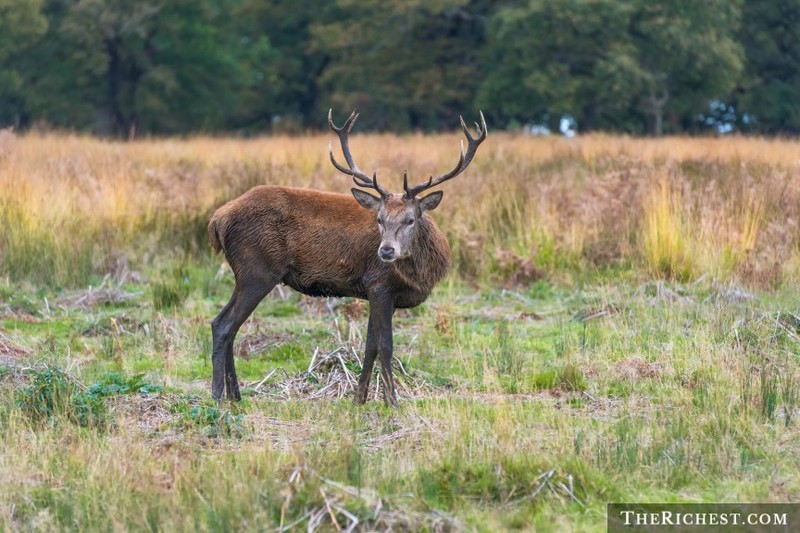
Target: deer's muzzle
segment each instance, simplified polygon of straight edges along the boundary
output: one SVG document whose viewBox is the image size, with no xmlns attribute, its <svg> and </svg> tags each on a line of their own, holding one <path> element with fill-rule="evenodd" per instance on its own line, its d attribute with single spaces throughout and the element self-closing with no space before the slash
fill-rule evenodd
<svg viewBox="0 0 800 533">
<path fill-rule="evenodd" d="M 399 254 L 395 247 L 390 245 L 382 244 L 378 252 L 378 256 L 382 261 L 392 263 L 398 258 Z"/>
</svg>

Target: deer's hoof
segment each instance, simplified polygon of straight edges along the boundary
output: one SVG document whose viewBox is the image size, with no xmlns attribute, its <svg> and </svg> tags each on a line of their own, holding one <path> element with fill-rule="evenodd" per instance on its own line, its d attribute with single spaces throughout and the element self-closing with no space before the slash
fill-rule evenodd
<svg viewBox="0 0 800 533">
<path fill-rule="evenodd" d="M 354 404 L 358 406 L 365 404 L 367 399 L 367 395 L 365 394 L 361 394 L 361 393 L 357 391 L 354 397 Z"/>
<path fill-rule="evenodd" d="M 398 402 L 397 402 L 396 398 L 385 398 L 385 405 L 395 410 L 398 410 L 399 408 Z"/>
</svg>

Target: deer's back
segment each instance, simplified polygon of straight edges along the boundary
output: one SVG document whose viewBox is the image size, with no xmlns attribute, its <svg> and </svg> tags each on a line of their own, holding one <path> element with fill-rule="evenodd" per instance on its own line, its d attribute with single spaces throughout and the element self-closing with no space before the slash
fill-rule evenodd
<svg viewBox="0 0 800 533">
<path fill-rule="evenodd" d="M 301 292 L 315 296 L 349 296 L 366 297 L 364 273 L 382 267 L 375 253 L 380 241 L 374 214 L 362 208 L 351 196 L 307 189 L 259 185 L 221 207 L 214 213 L 209 224 L 209 234 L 213 245 L 216 240 L 237 277 L 266 268 L 270 274 L 281 276 L 284 283 Z"/>
</svg>

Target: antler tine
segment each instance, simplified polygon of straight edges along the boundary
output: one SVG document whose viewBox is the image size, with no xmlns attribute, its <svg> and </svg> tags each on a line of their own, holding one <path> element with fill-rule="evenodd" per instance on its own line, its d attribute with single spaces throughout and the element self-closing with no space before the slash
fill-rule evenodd
<svg viewBox="0 0 800 533">
<path fill-rule="evenodd" d="M 357 186 L 374 189 L 383 197 L 387 197 L 390 193 L 381 187 L 377 182 L 377 175 L 375 172 L 372 178 L 360 170 L 355 163 L 351 154 L 349 147 L 349 139 L 348 135 L 359 115 L 355 110 L 350 115 L 341 128 L 334 124 L 332 117 L 332 109 L 329 109 L 328 118 L 328 122 L 331 129 L 336 133 L 339 138 L 343 154 L 349 168 L 345 167 L 336 161 L 332 147 L 332 143 L 329 142 L 329 154 L 331 162 L 337 170 L 353 177 L 353 181 Z"/>
<path fill-rule="evenodd" d="M 471 134 L 469 130 L 464 121 L 463 116 L 460 115 L 459 118 L 462 129 L 465 135 L 468 139 L 472 139 Z M 478 128 L 478 131 L 480 135 L 480 128 Z"/>
<path fill-rule="evenodd" d="M 377 180 L 377 172 L 374 172 L 373 174 L 371 186 L 377 190 L 382 196 L 388 196 L 390 193 L 382 188 L 378 183 Z"/>
<path fill-rule="evenodd" d="M 436 177 L 431 176 L 428 181 L 415 186 L 410 189 L 406 187 L 406 195 L 411 198 L 424 191 L 441 183 L 457 176 L 463 172 L 470 164 L 476 152 L 479 145 L 486 139 L 488 130 L 483 113 L 479 110 L 480 120 L 480 124 L 475 123 L 477 131 L 477 137 L 473 137 L 461 116 L 459 118 L 462 129 L 467 139 L 468 145 L 465 152 L 462 139 L 460 142 L 460 151 L 458 163 L 450 172 Z"/>
<path fill-rule="evenodd" d="M 332 108 L 330 108 L 328 116 L 328 122 L 331 129 L 336 132 L 345 131 L 349 133 L 356 121 L 359 115 L 356 111 L 352 111 L 350 115 L 341 128 L 336 127 L 333 122 L 332 115 Z"/>
</svg>

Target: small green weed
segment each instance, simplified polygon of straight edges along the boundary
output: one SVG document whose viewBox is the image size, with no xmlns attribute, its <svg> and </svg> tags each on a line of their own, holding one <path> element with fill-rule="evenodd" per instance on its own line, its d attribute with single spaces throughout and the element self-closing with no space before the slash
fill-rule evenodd
<svg viewBox="0 0 800 533">
<path fill-rule="evenodd" d="M 143 374 L 137 374 L 129 378 L 117 372 L 110 372 L 105 374 L 95 383 L 90 386 L 88 390 L 89 394 L 99 397 L 103 397 L 137 393 L 150 394 L 162 391 L 162 387 L 146 382 Z"/>
<path fill-rule="evenodd" d="M 567 362 L 562 368 L 551 368 L 532 376 L 532 388 L 541 390 L 559 388 L 570 391 L 581 391 L 586 390 L 587 386 L 586 381 L 580 369 L 572 363 Z"/>
<path fill-rule="evenodd" d="M 234 414 L 230 411 L 214 405 L 204 404 L 192 405 L 190 398 L 185 398 L 172 406 L 172 411 L 181 415 L 179 423 L 182 428 L 197 430 L 206 436 L 214 438 L 227 437 L 242 437 L 245 429 L 243 425 L 244 413 Z"/>
<path fill-rule="evenodd" d="M 83 427 L 92 427 L 103 428 L 108 424 L 107 411 L 102 398 L 89 392 L 81 391 L 79 385 L 69 376 L 56 367 L 33 372 L 35 376 L 30 386 L 23 389 L 18 393 L 17 403 L 23 412 L 32 420 L 38 422 L 55 422 L 61 417 Z"/>
</svg>

